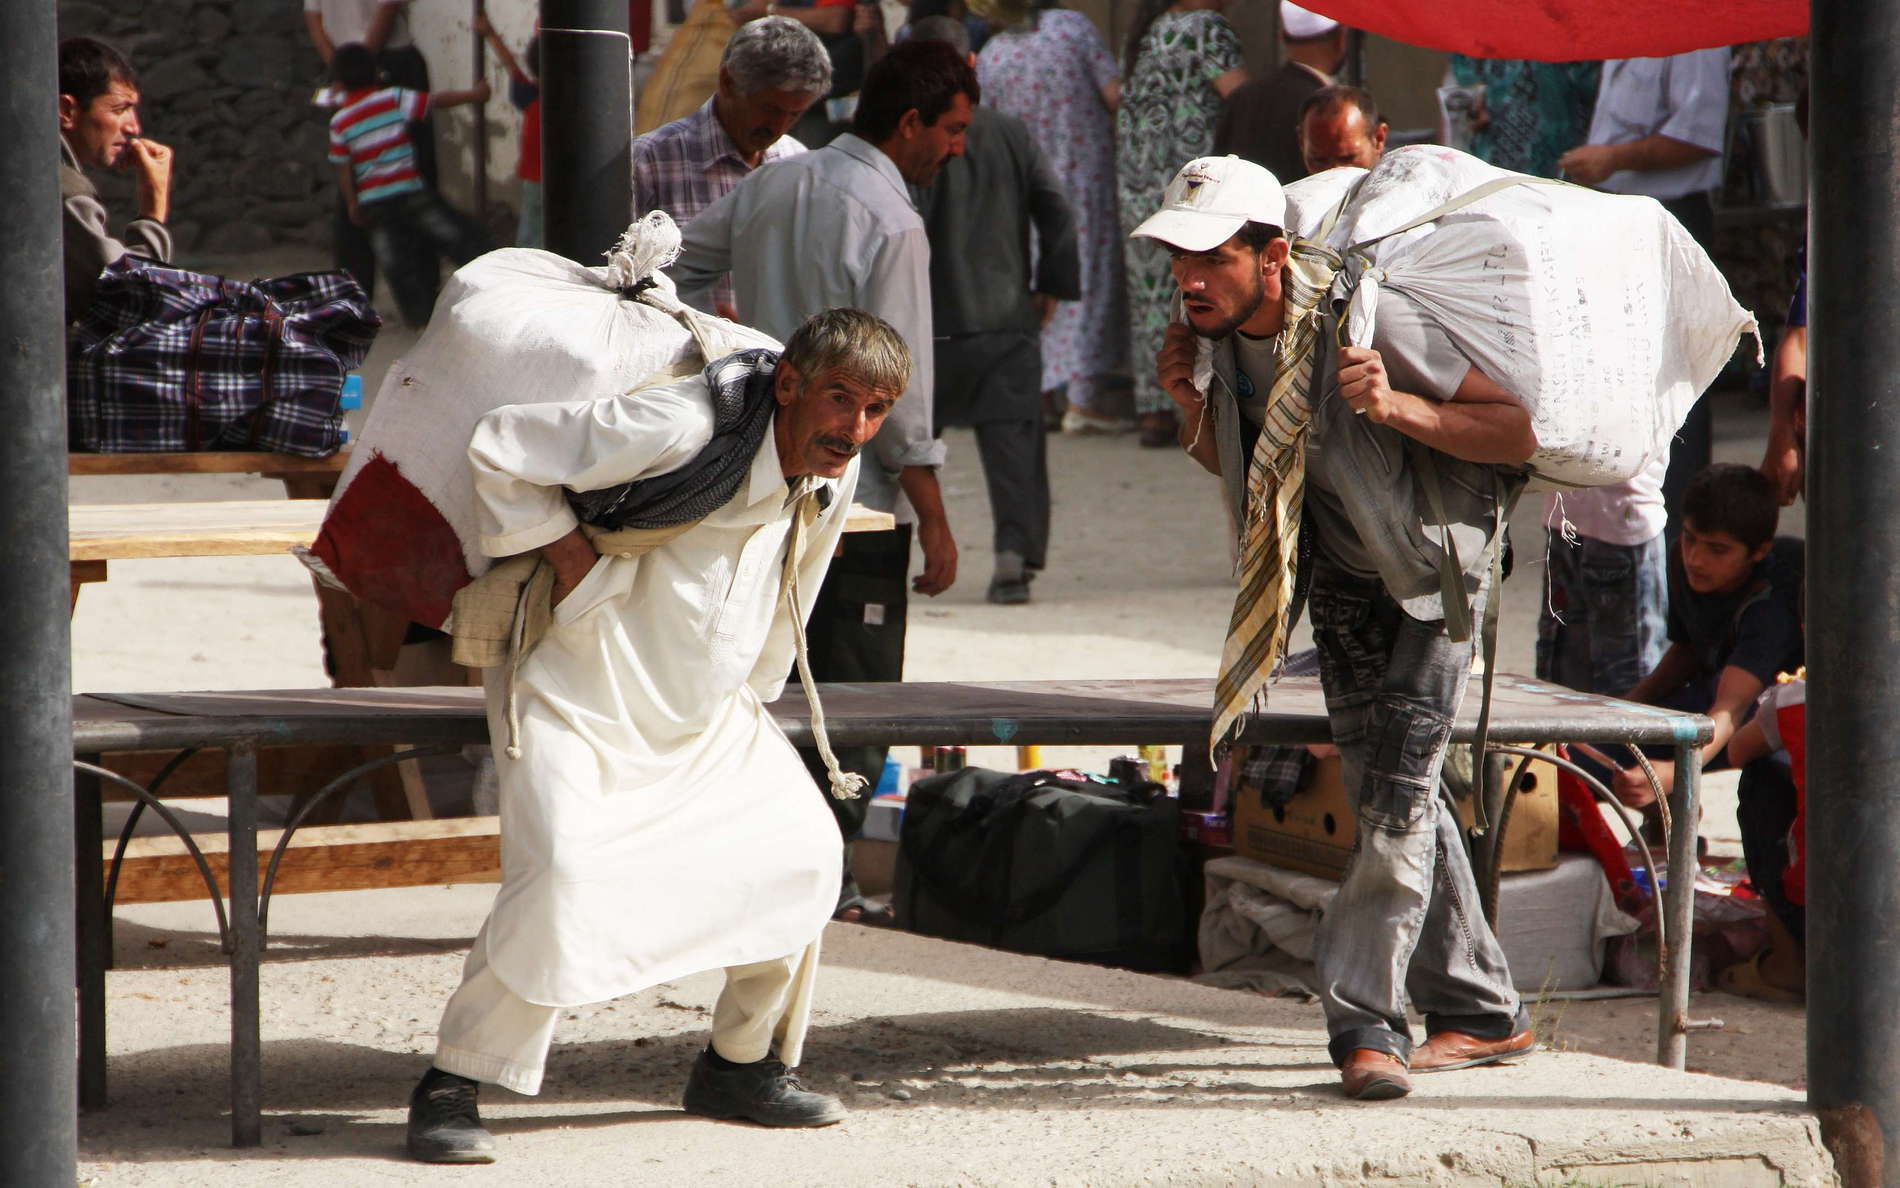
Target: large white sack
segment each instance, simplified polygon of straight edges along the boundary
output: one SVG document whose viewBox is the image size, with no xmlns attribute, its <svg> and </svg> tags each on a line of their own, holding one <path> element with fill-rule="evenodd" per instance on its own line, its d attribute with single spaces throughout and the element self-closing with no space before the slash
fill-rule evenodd
<svg viewBox="0 0 1900 1188">
<path fill-rule="evenodd" d="M 1509 186 L 1457 211 L 1348 255 L 1334 293 L 1351 295 L 1347 335 L 1354 345 L 1370 344 L 1379 290 L 1402 296 L 1447 332 L 1473 365 L 1519 399 L 1530 414 L 1540 447 L 1529 462 L 1538 486 L 1592 486 L 1625 482 L 1665 449 L 1691 407 L 1730 358 L 1741 335 L 1756 332 L 1755 319 L 1735 302 L 1719 270 L 1676 220 L 1652 198 L 1601 193 L 1575 186 L 1539 182 Z M 1296 233 L 1315 234 L 1340 197 L 1363 178 L 1324 242 L 1338 252 L 1387 234 L 1490 182 L 1517 176 L 1439 146 L 1411 146 L 1388 153 L 1372 171 L 1336 170 L 1289 185 L 1289 223 Z"/>
<path fill-rule="evenodd" d="M 661 270 L 678 253 L 679 233 L 665 214 L 654 212 L 629 231 L 605 267 L 588 267 L 542 250 L 506 249 L 490 252 L 458 270 L 443 288 L 430 324 L 411 351 L 388 371 L 330 505 L 321 535 L 311 551 L 323 570 L 359 597 L 433 626 L 447 620 L 455 590 L 487 569 L 491 561 L 481 551 L 475 492 L 467 447 L 479 418 L 508 404 L 585 400 L 617 395 L 701 368 L 707 361 L 746 347 L 780 345 L 763 334 L 683 306 Z"/>
</svg>

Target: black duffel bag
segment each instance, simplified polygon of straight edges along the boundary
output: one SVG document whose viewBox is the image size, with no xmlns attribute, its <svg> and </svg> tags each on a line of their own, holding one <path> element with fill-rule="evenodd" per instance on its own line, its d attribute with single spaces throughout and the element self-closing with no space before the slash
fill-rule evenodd
<svg viewBox="0 0 1900 1188">
<path fill-rule="evenodd" d="M 1124 785 L 1063 778 L 1051 772 L 1007 773 L 970 768 L 924 778 L 910 788 L 903 819 L 893 902 L 901 925 L 914 932 L 1020 952 L 1139 970 L 1185 972 L 1194 947 L 1186 896 L 1187 863 L 1179 847 L 1179 804 L 1157 784 Z"/>
</svg>

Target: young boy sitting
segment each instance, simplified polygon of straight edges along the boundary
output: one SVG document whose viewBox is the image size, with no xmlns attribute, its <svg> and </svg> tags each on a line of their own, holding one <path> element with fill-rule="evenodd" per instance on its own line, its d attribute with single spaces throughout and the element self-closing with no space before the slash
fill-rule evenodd
<svg viewBox="0 0 1900 1188">
<path fill-rule="evenodd" d="M 1704 768 L 1721 766 L 1730 740 L 1750 715 L 1759 695 L 1780 673 L 1796 671 L 1804 662 L 1801 623 L 1802 544 L 1793 538 L 1775 539 L 1780 500 L 1772 484 L 1758 469 L 1719 462 L 1698 473 L 1684 493 L 1680 539 L 1669 560 L 1668 648 L 1658 665 L 1625 695 L 1629 700 L 1700 712 L 1714 720 L 1714 735 L 1699 751 Z M 1629 766 L 1614 773 L 1610 788 L 1626 805 L 1648 806 L 1655 796 L 1641 767 Z M 1673 784 L 1673 762 L 1653 763 L 1666 793 Z"/>
<path fill-rule="evenodd" d="M 331 61 L 335 82 L 345 91 L 341 105 L 329 123 L 329 153 L 352 223 L 367 228 L 376 261 L 388 281 L 406 323 L 419 328 L 429 321 L 440 282 L 440 257 L 460 265 L 490 249 L 489 237 L 476 223 L 447 204 L 419 173 L 408 127 L 435 108 L 483 102 L 491 95 L 486 81 L 469 90 L 425 93 L 394 86 L 382 86 L 374 56 L 367 47 L 353 42 L 337 48 Z"/>
</svg>

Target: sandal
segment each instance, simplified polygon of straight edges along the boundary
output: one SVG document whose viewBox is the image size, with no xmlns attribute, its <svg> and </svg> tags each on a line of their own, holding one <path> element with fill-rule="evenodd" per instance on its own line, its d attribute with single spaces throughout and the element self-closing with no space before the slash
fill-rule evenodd
<svg viewBox="0 0 1900 1188">
<path fill-rule="evenodd" d="M 889 906 L 864 899 L 860 899 L 836 909 L 832 919 L 838 922 L 862 924 L 873 927 L 893 927 L 897 924 L 894 910 Z"/>
<path fill-rule="evenodd" d="M 1146 448 L 1166 448 L 1179 446 L 1176 416 L 1171 412 L 1142 413 L 1139 418 L 1139 444 Z"/>
</svg>

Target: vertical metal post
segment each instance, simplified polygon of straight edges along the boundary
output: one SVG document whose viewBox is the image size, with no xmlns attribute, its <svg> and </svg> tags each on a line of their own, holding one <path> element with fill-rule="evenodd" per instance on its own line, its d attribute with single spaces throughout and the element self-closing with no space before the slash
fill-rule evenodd
<svg viewBox="0 0 1900 1188">
<path fill-rule="evenodd" d="M 102 1109 L 107 1103 L 106 1035 L 106 975 L 111 963 L 111 921 L 104 898 L 102 782 L 98 776 L 81 772 L 74 777 L 75 894 L 76 898 L 79 1067 L 79 1107 L 84 1110 Z M 91 754 L 80 757 L 96 765 L 102 756 Z"/>
<path fill-rule="evenodd" d="M 249 1147 L 261 1144 L 261 1050 L 259 984 L 260 942 L 256 816 L 257 760 L 255 744 L 243 743 L 229 748 L 227 776 L 228 818 L 228 870 L 226 884 L 231 935 L 231 1055 L 232 1141 L 234 1147 Z"/>
<path fill-rule="evenodd" d="M 8 0 L 0 15 L 0 142 L 8 147 L 0 178 L 0 274 L 0 392 L 6 415 L 7 455 L 0 469 L 0 748 L 0 1017 L 0 1184 L 73 1184 L 77 1160 L 75 1025 L 74 841 L 71 790 L 70 574 L 67 543 L 63 353 L 63 279 L 56 119 L 56 8 L 54 0 Z"/>
<path fill-rule="evenodd" d="M 472 166 L 472 203 L 476 220 L 486 226 L 488 210 L 488 127 L 485 104 L 478 104 L 473 107 Z M 471 85 L 480 85 L 486 74 L 486 38 L 477 30 L 473 35 L 473 63 Z M 484 14 L 485 8 L 484 0 L 473 0 L 473 19 L 478 22 Z M 504 83 L 504 95 L 508 87 Z"/>
<path fill-rule="evenodd" d="M 1661 893 L 1662 917 L 1659 921 L 1668 959 L 1659 973 L 1658 991 L 1661 1000 L 1658 1019 L 1657 1063 L 1679 1070 L 1686 1065 L 1688 1000 L 1690 985 L 1695 876 L 1698 868 L 1696 839 L 1699 831 L 1699 798 L 1700 754 L 1691 732 L 1679 741 L 1675 755 L 1675 777 L 1670 795 L 1671 827 L 1668 839 L 1667 882 Z"/>
<path fill-rule="evenodd" d="M 597 265 L 631 221 L 631 145 L 632 111 L 631 54 L 625 0 L 542 0 L 541 82 L 546 240 L 549 250 L 589 265 Z"/>
<path fill-rule="evenodd" d="M 1810 44 L 1813 114 L 1810 126 L 1809 298 L 1808 647 L 1810 727 L 1807 735 L 1809 880 L 1807 912 L 1809 1097 L 1844 1183 L 1900 1185 L 1900 932 L 1900 732 L 1894 728 L 1900 693 L 1900 281 L 1900 136 L 1900 7 L 1877 0 L 1813 0 Z"/>
</svg>

